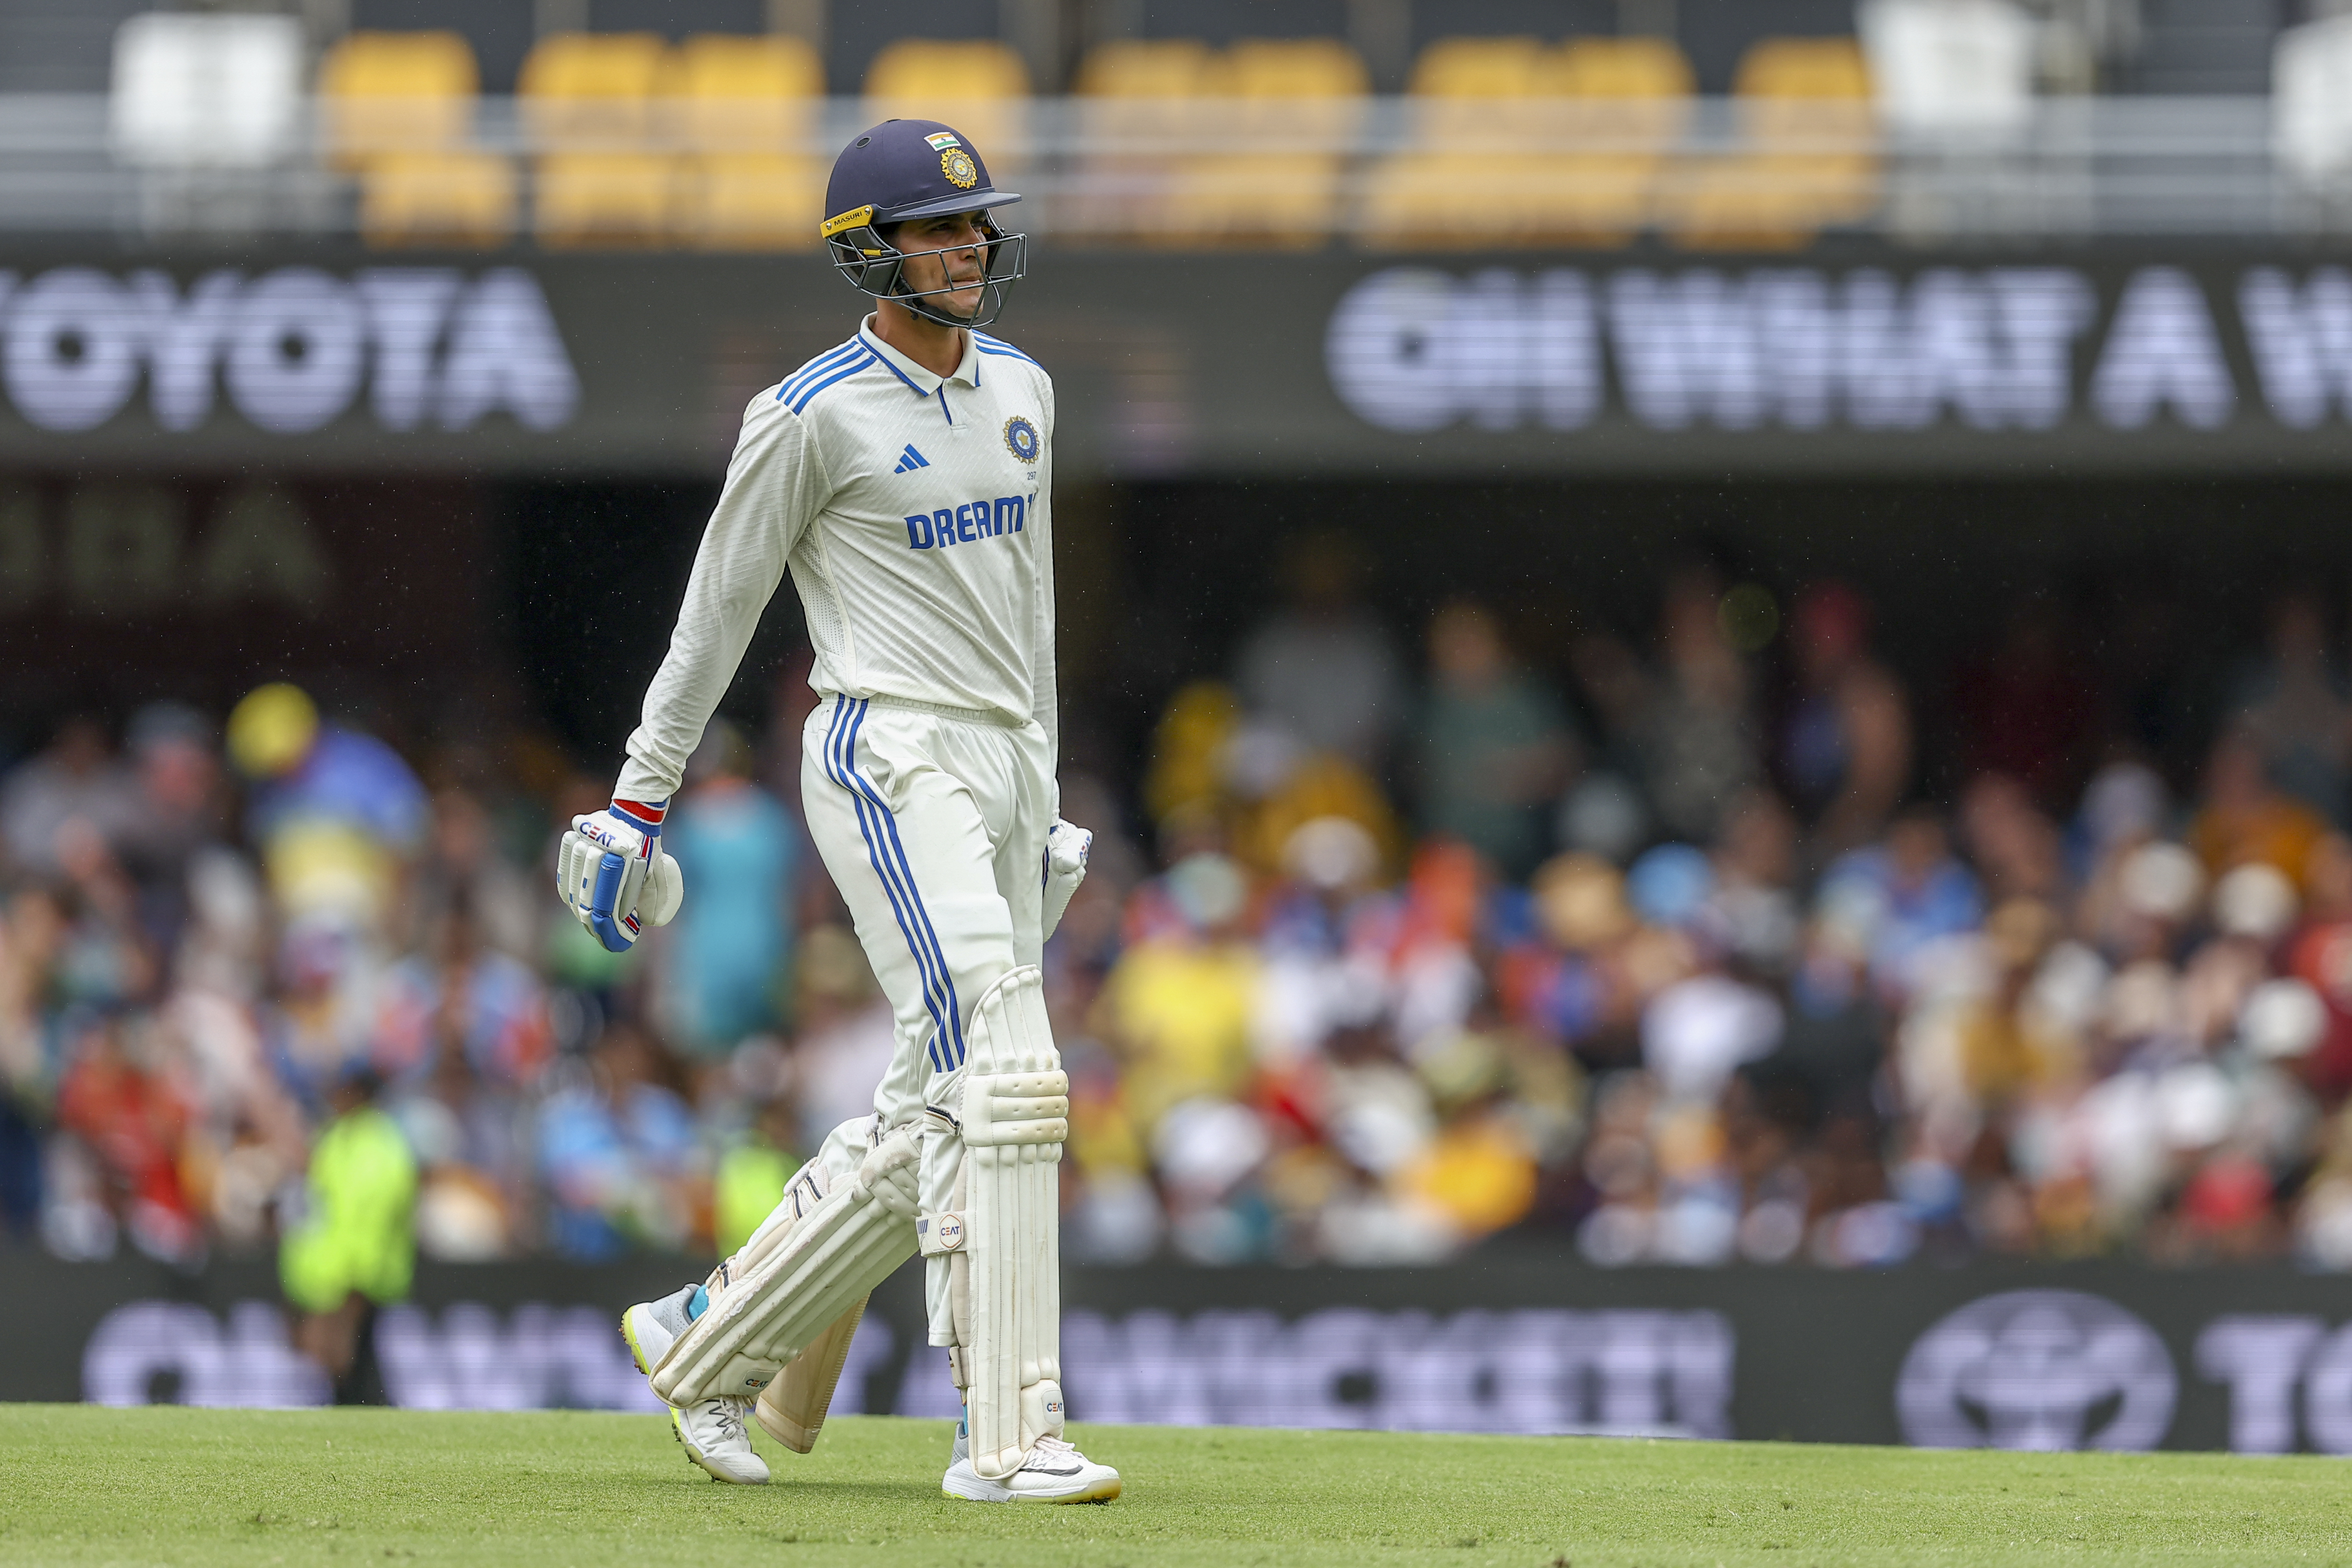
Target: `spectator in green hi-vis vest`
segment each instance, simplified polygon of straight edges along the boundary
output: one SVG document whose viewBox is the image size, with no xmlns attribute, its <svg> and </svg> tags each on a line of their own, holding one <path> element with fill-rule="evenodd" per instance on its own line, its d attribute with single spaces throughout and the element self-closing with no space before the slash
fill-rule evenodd
<svg viewBox="0 0 2352 1568">
<path fill-rule="evenodd" d="M 397 1124 L 374 1103 L 382 1086 L 375 1075 L 362 1069 L 344 1078 L 331 1093 L 335 1119 L 322 1131 L 312 1150 L 306 1184 L 307 1210 L 284 1236 L 280 1250 L 281 1280 L 287 1298 L 301 1315 L 296 1329 L 296 1347 L 319 1363 L 334 1382 L 339 1403 L 363 1399 L 371 1366 L 363 1333 L 375 1308 L 403 1300 L 411 1288 L 415 1261 L 414 1212 L 418 1186 L 416 1161 Z"/>
<path fill-rule="evenodd" d="M 723 1154 L 715 1175 L 713 1238 L 721 1258 L 737 1252 L 782 1199 L 785 1186 L 803 1162 L 789 1152 L 795 1118 L 789 1100 L 780 1098 L 764 1104 L 745 1139 Z"/>
</svg>

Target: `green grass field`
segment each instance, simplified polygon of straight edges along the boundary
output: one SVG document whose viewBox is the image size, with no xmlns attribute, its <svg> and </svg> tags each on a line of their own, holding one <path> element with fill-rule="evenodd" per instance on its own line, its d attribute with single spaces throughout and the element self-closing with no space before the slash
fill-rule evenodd
<svg viewBox="0 0 2352 1568">
<path fill-rule="evenodd" d="M 0 1405 L 0 1564 L 870 1564 L 913 1568 L 1444 1564 L 1451 1568 L 1720 1564 L 2296 1563 L 2352 1563 L 2352 1472 L 2341 1460 L 2203 1456 L 2030 1456 L 1775 1445 L 1097 1427 L 1073 1432 L 1087 1450 L 1123 1468 L 1128 1492 L 1108 1507 L 1003 1508 L 950 1501 L 936 1488 L 948 1441 L 945 1424 L 885 1418 L 839 1419 L 805 1459 L 761 1444 L 779 1479 L 764 1489 L 719 1487 L 686 1463 L 660 1417 L 589 1414 L 429 1414 L 370 1410 L 274 1413 Z"/>
</svg>

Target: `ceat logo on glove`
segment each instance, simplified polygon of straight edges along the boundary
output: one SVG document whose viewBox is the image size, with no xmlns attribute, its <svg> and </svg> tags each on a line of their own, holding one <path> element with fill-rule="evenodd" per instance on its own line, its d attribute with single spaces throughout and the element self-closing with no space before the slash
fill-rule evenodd
<svg viewBox="0 0 2352 1568">
<path fill-rule="evenodd" d="M 667 925 L 682 902 L 682 876 L 676 860 L 659 848 L 660 822 L 667 803 L 617 802 L 605 811 L 576 816 L 559 847 L 556 879 L 559 894 L 579 921 L 608 952 L 622 952 L 633 948 L 645 925 Z"/>
<path fill-rule="evenodd" d="M 585 838 L 605 849 L 629 857 L 644 858 L 650 848 L 650 840 L 636 829 L 619 823 L 608 816 L 588 815 L 576 819 L 575 829 Z"/>
</svg>

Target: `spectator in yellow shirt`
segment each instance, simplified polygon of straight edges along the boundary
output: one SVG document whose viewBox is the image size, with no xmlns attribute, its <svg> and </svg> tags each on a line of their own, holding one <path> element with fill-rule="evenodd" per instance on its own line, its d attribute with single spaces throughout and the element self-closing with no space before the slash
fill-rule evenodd
<svg viewBox="0 0 2352 1568">
<path fill-rule="evenodd" d="M 1097 1025 L 1126 1063 L 1126 1104 L 1144 1138 L 1171 1107 L 1195 1095 L 1237 1098 L 1246 1087 L 1255 1067 L 1254 1026 L 1258 999 L 1260 960 L 1240 935 L 1239 923 L 1247 901 L 1247 885 L 1240 868 L 1223 855 L 1204 853 L 1188 857 L 1167 873 L 1165 889 L 1184 921 L 1178 929 L 1158 932 L 1126 951 L 1107 978 L 1097 1005 Z"/>
</svg>

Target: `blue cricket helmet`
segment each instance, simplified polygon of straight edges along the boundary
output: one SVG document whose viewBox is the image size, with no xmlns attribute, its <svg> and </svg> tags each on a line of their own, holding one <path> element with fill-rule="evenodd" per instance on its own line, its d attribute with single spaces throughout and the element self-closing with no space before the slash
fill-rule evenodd
<svg viewBox="0 0 2352 1568">
<path fill-rule="evenodd" d="M 988 215 L 992 209 L 1021 200 L 1019 194 L 995 190 L 977 149 L 950 125 L 928 120 L 890 120 L 870 128 L 838 155 L 830 178 L 822 232 L 835 268 L 856 287 L 871 297 L 896 299 L 918 315 L 942 324 L 961 327 L 987 325 L 1002 311 L 1005 289 L 1025 273 L 1025 235 L 1003 233 Z M 978 212 L 985 235 L 984 293 L 971 319 L 958 318 L 921 302 L 960 289 L 908 289 L 902 266 L 908 255 L 881 232 L 891 225 L 919 218 Z"/>
</svg>

